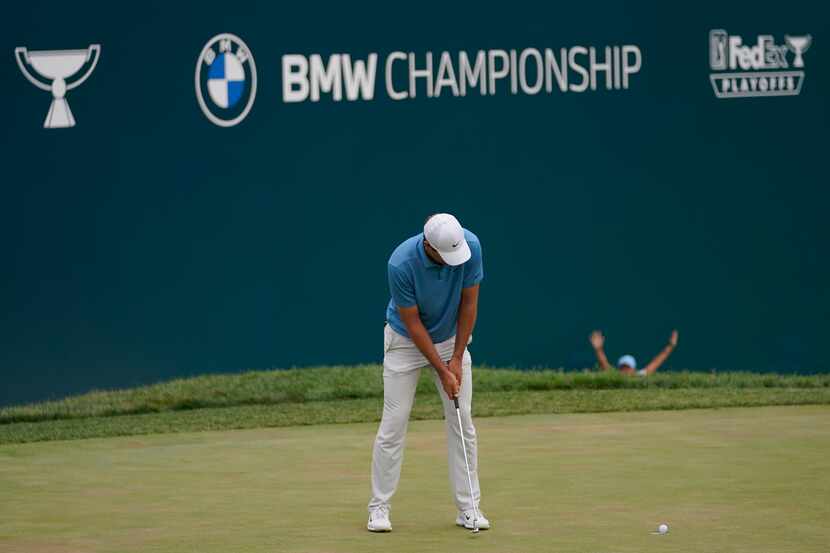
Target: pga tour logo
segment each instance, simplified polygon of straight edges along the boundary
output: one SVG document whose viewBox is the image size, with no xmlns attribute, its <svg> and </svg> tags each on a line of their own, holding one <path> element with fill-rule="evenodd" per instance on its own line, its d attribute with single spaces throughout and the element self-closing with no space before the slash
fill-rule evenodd
<svg viewBox="0 0 830 553">
<path fill-rule="evenodd" d="M 711 70 L 710 79 L 716 98 L 729 98 L 775 96 L 794 96 L 800 93 L 804 78 L 804 54 L 811 45 L 812 39 L 810 35 L 785 36 L 785 44 L 776 44 L 772 35 L 759 35 L 755 44 L 744 44 L 742 37 L 738 35 L 729 35 L 724 29 L 710 30 L 709 38 L 710 52 L 709 58 Z"/>
<path fill-rule="evenodd" d="M 256 95 L 257 83 L 256 66 L 250 50 L 240 38 L 232 34 L 224 33 L 215 36 L 207 42 L 198 57 L 195 74 L 195 86 L 198 103 L 204 114 L 210 121 L 219 126 L 228 127 L 238 124 L 247 116 L 251 109 Z"/>
</svg>

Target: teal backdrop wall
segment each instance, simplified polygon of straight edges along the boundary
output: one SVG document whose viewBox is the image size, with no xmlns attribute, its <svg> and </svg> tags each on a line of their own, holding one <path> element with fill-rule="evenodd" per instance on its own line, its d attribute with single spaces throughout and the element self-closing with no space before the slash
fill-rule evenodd
<svg viewBox="0 0 830 553">
<path fill-rule="evenodd" d="M 406 4 L 208 2 L 29 2 L 8 4 L 0 25 L 0 80 L 4 97 L 0 197 L 0 404 L 14 403 L 205 372 L 379 361 L 386 301 L 386 259 L 398 242 L 418 232 L 427 213 L 449 210 L 482 239 L 486 271 L 473 350 L 474 361 L 498 366 L 582 368 L 594 364 L 587 337 L 593 327 L 605 330 L 610 357 L 631 353 L 643 361 L 660 349 L 673 327 L 680 329 L 680 345 L 666 369 L 826 371 L 825 345 L 830 313 L 827 206 L 828 184 L 829 10 L 824 3 L 639 2 Z M 510 94 L 424 97 L 395 102 L 379 92 L 373 101 L 283 103 L 281 61 L 284 54 L 347 53 L 356 58 L 396 51 L 422 53 L 637 44 L 643 63 L 626 90 Z M 709 31 L 723 28 L 751 45 L 764 33 L 783 45 L 785 35 L 812 35 L 799 96 L 717 99 L 710 84 Z M 209 122 L 195 100 L 194 72 L 201 49 L 210 38 L 226 31 L 245 40 L 257 62 L 258 90 L 251 113 L 239 125 L 224 129 Z M 51 96 L 25 80 L 13 57 L 18 45 L 33 50 L 81 48 L 101 43 L 101 59 L 88 81 L 67 95 L 78 125 L 70 129 L 42 129 Z"/>
</svg>

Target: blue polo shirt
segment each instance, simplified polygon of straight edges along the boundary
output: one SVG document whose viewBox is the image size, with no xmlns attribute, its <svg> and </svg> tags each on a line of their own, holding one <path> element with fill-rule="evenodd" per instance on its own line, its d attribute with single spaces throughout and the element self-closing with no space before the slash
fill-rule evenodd
<svg viewBox="0 0 830 553">
<path fill-rule="evenodd" d="M 386 319 L 394 331 L 403 336 L 410 337 L 398 313 L 398 307 L 418 306 L 420 318 L 435 344 L 444 341 L 456 335 L 457 321 L 462 289 L 479 284 L 483 278 L 482 252 L 479 240 L 473 233 L 465 229 L 465 238 L 471 250 L 471 258 L 464 264 L 457 266 L 443 266 L 431 261 L 424 249 L 424 237 L 422 233 L 406 240 L 395 249 L 388 262 L 388 280 L 391 297 L 387 307 Z"/>
</svg>

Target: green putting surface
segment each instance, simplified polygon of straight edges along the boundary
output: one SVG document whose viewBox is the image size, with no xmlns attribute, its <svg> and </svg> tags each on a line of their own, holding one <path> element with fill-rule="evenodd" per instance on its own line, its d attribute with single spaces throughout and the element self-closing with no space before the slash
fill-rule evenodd
<svg viewBox="0 0 830 553">
<path fill-rule="evenodd" d="M 401 484 L 392 509 L 393 533 L 377 535 L 365 531 L 371 449 L 376 423 L 158 435 L 0 446 L 0 551 L 72 553 L 77 552 L 373 552 L 609 552 L 827 552 L 830 537 L 830 407 L 802 406 L 686 411 L 498 417 L 478 419 L 483 507 L 494 528 L 476 536 L 453 525 L 455 514 L 449 491 L 443 422 L 414 420 L 410 426 Z M 652 535 L 660 521 L 671 525 L 667 536 Z"/>
</svg>

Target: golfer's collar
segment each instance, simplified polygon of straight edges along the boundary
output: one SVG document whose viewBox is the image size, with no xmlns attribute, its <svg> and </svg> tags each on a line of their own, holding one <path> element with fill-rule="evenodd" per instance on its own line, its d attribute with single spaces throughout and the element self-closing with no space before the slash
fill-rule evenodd
<svg viewBox="0 0 830 553">
<path fill-rule="evenodd" d="M 422 234 L 418 242 L 418 255 L 423 264 L 428 268 L 442 268 L 443 266 L 433 261 L 426 253 L 424 245 L 425 238 Z"/>
</svg>

